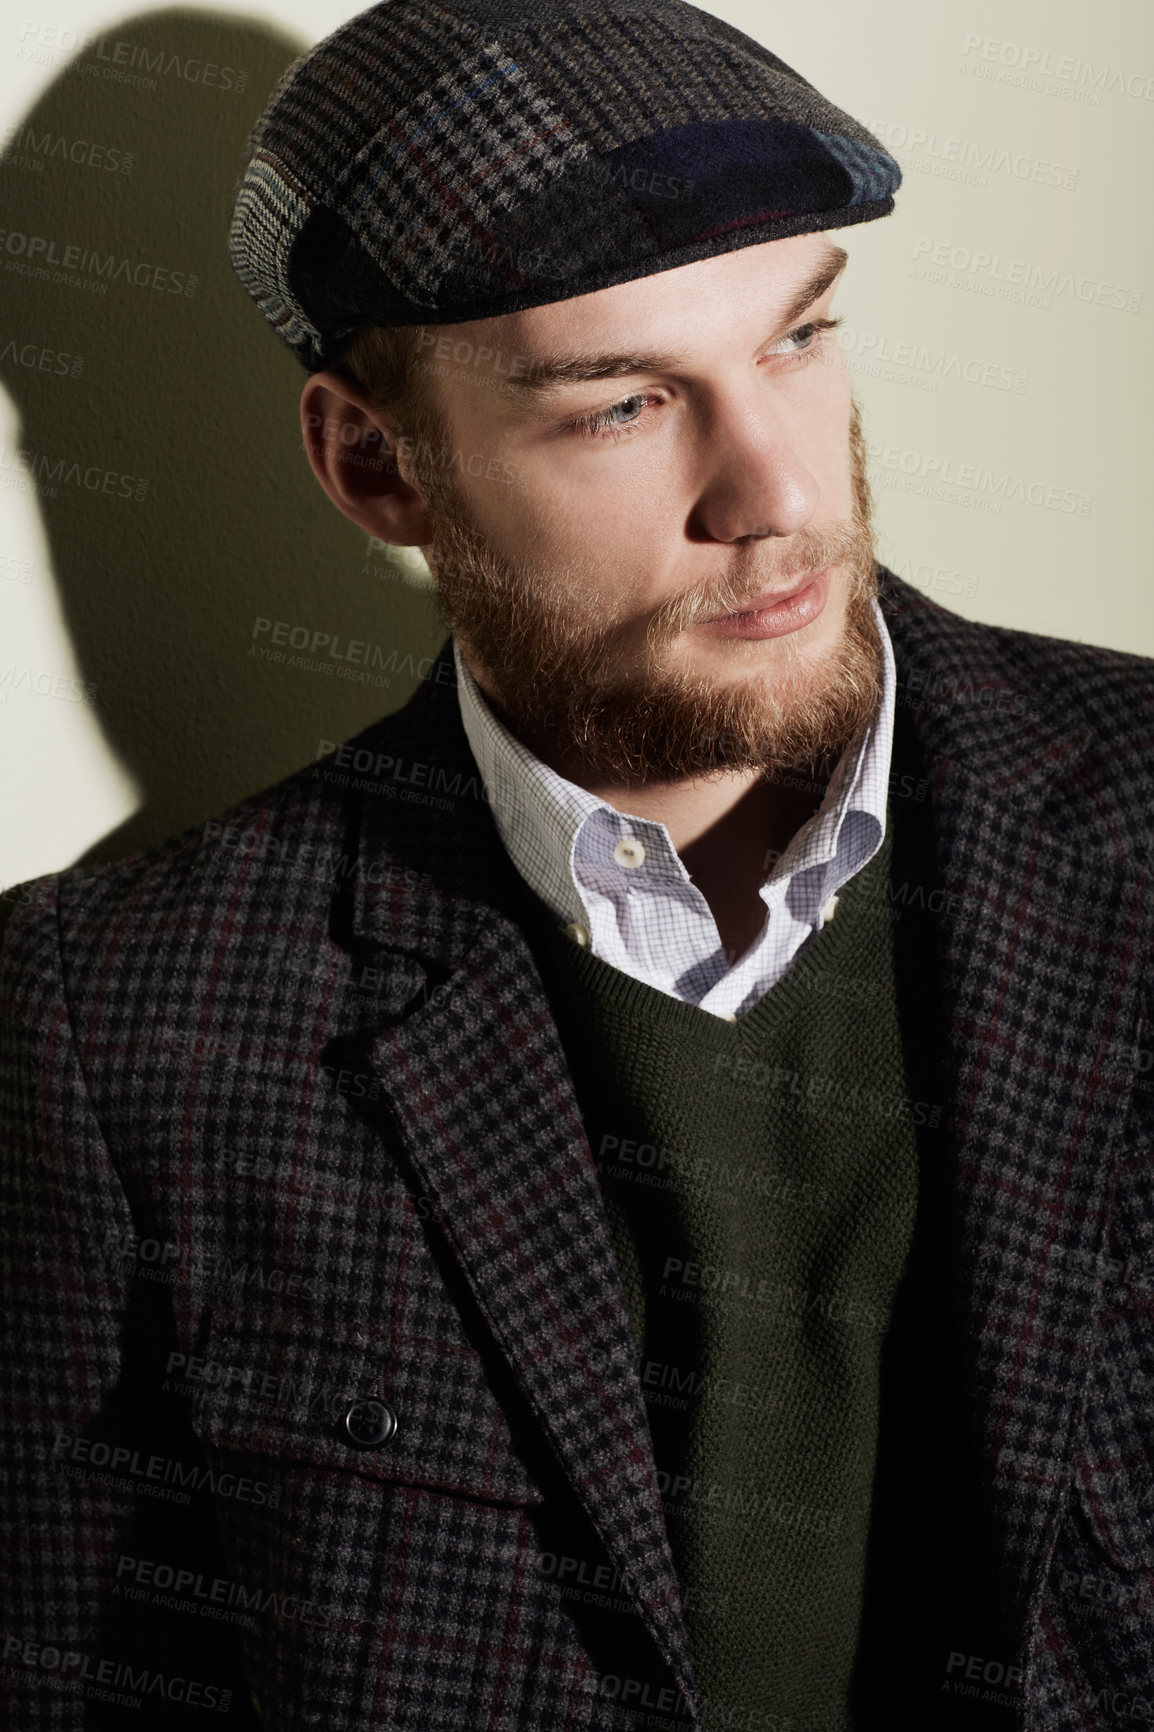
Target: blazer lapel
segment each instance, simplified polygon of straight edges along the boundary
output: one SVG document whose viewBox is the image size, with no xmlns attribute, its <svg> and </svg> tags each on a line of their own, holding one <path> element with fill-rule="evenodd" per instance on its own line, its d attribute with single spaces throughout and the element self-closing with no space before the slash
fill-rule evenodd
<svg viewBox="0 0 1154 1732">
<path fill-rule="evenodd" d="M 991 1529 L 998 1537 L 1005 1607 L 1019 1628 L 1032 1622 L 1040 1603 L 1046 1559 L 1062 1514 L 1085 1392 L 1113 1171 L 1136 1067 L 1140 1013 L 1140 963 L 1154 939 L 1147 874 L 1125 857 L 1086 787 L 1080 831 L 1048 821 L 1047 805 L 1070 811 L 1089 735 L 1058 736 L 1036 706 L 1042 682 L 1025 682 L 988 627 L 971 626 L 887 573 L 882 598 L 899 672 L 899 703 L 910 704 L 929 773 L 943 911 L 939 921 L 954 1192 L 960 1248 L 959 1318 L 991 1509 Z"/>
<path fill-rule="evenodd" d="M 460 719 L 453 679 L 451 642 L 446 643 L 426 687 L 386 723 L 390 745 L 379 793 L 364 801 L 352 919 L 357 942 L 402 951 L 420 960 L 426 979 L 414 1002 L 380 1006 L 397 1018 L 364 1034 L 363 1051 L 382 1084 L 395 1130 L 490 1331 L 621 1578 L 687 1699 L 694 1688 L 675 1570 L 670 1554 L 632 1339 L 596 1171 L 563 1050 L 539 973 L 511 910 L 516 877 L 492 819 Z M 424 788 L 398 826 L 388 783 Z M 402 969 L 395 973 L 409 995 L 417 982 Z"/>
</svg>

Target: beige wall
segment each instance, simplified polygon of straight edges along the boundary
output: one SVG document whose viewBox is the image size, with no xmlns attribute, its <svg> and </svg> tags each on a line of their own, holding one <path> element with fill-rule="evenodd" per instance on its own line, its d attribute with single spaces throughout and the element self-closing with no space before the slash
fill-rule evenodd
<svg viewBox="0 0 1154 1732">
<path fill-rule="evenodd" d="M 272 781 L 405 700 L 417 680 L 410 669 L 444 634 L 410 567 L 370 547 L 322 498 L 300 449 L 296 406 L 303 374 L 275 342 L 231 275 L 223 238 L 244 136 L 284 64 L 348 15 L 345 8 L 296 1 L 272 11 L 194 9 L 121 15 L 76 0 L 65 9 L 26 4 L 3 23 L 4 124 L 92 146 L 90 161 L 42 160 L 9 136 L 2 173 L 4 230 L 123 258 L 147 280 L 91 292 L 83 264 L 67 283 L 30 279 L 0 242 L 0 362 L 6 395 L 0 459 L 0 887 L 86 857 L 109 858 L 172 833 Z M 835 304 L 870 443 L 883 560 L 949 605 L 973 617 L 1154 655 L 1154 616 L 1141 527 L 1149 463 L 1151 225 L 1144 214 L 1154 103 L 1154 13 L 1140 0 L 1053 6 L 888 0 L 870 9 L 841 0 L 796 9 L 733 1 L 717 8 L 879 133 L 906 172 L 893 217 L 840 233 L 852 262 Z M 371 686 L 261 660 L 250 652 L 262 618 L 368 642 L 397 657 L 390 683 Z M 132 70 L 141 49 L 163 49 L 169 69 L 148 88 Z"/>
</svg>

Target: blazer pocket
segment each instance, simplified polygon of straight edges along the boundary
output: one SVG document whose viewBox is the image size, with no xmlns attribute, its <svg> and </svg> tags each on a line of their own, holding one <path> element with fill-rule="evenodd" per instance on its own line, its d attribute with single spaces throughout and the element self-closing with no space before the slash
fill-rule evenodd
<svg viewBox="0 0 1154 1732">
<path fill-rule="evenodd" d="M 423 1358 L 410 1352 L 391 1369 L 379 1353 L 347 1341 L 280 1339 L 216 1330 L 202 1358 L 188 1361 L 183 1386 L 195 1431 L 211 1448 L 269 1460 L 270 1468 L 309 1467 L 499 1503 L 530 1505 L 543 1501 L 544 1493 L 520 1454 L 507 1417 L 490 1384 L 481 1354 L 468 1347 L 432 1350 Z"/>
<path fill-rule="evenodd" d="M 311 1732 L 318 1727 L 397 1727 L 397 1732 L 470 1723 L 474 1697 L 493 1703 L 492 1724 L 514 1724 L 496 1711 L 507 1686 L 500 1633 L 520 1618 L 540 1552 L 536 1529 L 544 1494 L 525 1464 L 479 1353 L 450 1339 L 411 1344 L 394 1368 L 356 1338 L 356 1324 L 276 1333 L 254 1318 L 255 1332 L 228 1333 L 214 1324 L 211 1371 L 198 1365 L 186 1391 L 216 1525 L 227 1610 L 238 1617 L 243 1670 L 270 1732 Z M 379 1443 L 364 1442 L 381 1423 L 384 1408 L 396 1424 Z M 348 1411 L 359 1403 L 360 1441 L 348 1435 Z M 452 1721 L 431 1713 L 438 1701 L 451 1704 Z"/>
</svg>

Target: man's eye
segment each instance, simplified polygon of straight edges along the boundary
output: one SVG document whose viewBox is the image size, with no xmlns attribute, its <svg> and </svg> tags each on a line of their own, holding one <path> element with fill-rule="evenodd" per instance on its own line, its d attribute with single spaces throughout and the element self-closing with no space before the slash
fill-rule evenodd
<svg viewBox="0 0 1154 1732">
<path fill-rule="evenodd" d="M 633 426 L 640 417 L 640 410 L 650 399 L 644 394 L 634 394 L 607 408 L 582 417 L 568 424 L 571 429 L 579 431 L 588 436 L 603 436 L 607 431 L 613 437 Z M 617 420 L 619 411 L 629 411 L 633 405 L 641 406 L 624 420 Z"/>
<path fill-rule="evenodd" d="M 781 353 L 789 356 L 794 355 L 807 357 L 820 347 L 820 338 L 825 331 L 834 329 L 844 321 L 840 316 L 833 319 L 821 319 L 808 322 L 788 333 L 766 353 L 772 354 Z M 782 349 L 781 344 L 795 344 L 800 339 L 807 339 L 800 348 Z"/>
<path fill-rule="evenodd" d="M 606 408 L 576 419 L 566 424 L 568 430 L 590 438 L 615 441 L 633 431 L 641 422 L 646 404 L 652 400 L 646 393 L 633 394 Z M 766 353 L 805 362 L 822 348 L 821 337 L 828 330 L 832 330 L 844 321 L 840 317 L 809 321 L 786 334 Z"/>
</svg>

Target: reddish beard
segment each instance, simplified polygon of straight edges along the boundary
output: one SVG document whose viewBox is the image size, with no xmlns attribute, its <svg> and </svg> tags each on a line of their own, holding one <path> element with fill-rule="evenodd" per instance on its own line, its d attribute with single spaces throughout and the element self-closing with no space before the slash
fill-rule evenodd
<svg viewBox="0 0 1154 1732">
<path fill-rule="evenodd" d="M 440 613 L 482 675 L 486 695 L 511 732 L 571 778 L 626 787 L 756 768 L 769 780 L 785 771 L 825 761 L 828 767 L 878 709 L 884 669 L 881 641 L 873 609 L 877 580 L 864 445 L 856 400 L 850 415 L 849 439 L 854 505 L 852 517 L 827 529 L 801 532 L 790 538 L 791 565 L 768 578 L 762 570 L 675 597 L 651 616 L 641 650 L 628 650 L 638 628 L 627 617 L 591 619 L 580 568 L 537 570 L 510 562 L 485 540 L 446 470 L 422 464 L 417 477 L 437 532 L 427 551 Z M 845 623 L 834 645 L 809 656 L 789 637 L 778 639 L 779 654 L 743 675 L 725 677 L 671 664 L 669 653 L 690 625 L 741 605 L 786 578 L 819 572 L 832 563 L 844 570 L 847 593 Z M 415 445 L 418 451 L 435 448 L 436 430 L 425 424 Z"/>
</svg>

